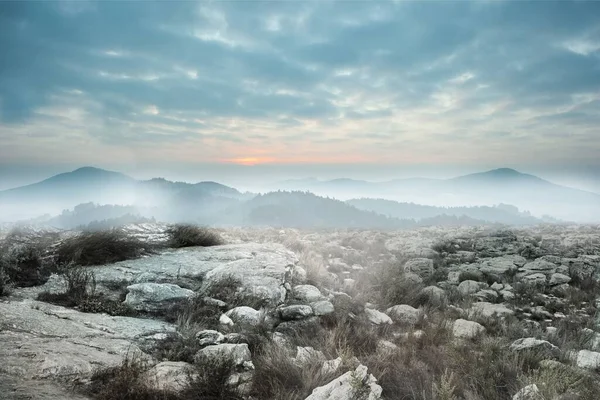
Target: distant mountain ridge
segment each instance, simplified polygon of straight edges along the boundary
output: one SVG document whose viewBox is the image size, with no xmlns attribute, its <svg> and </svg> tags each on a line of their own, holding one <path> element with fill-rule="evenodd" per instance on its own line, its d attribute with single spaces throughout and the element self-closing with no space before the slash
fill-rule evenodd
<svg viewBox="0 0 600 400">
<path fill-rule="evenodd" d="M 0 192 L 0 220 L 33 218 L 42 214 L 56 215 L 79 204 L 124 205 L 137 207 L 143 215 L 173 221 L 192 219 L 209 223 L 249 221 L 255 223 L 262 221 L 296 221 L 301 224 L 308 220 L 321 227 L 335 220 L 323 214 L 324 210 L 349 215 L 348 226 L 358 226 L 354 220 L 368 226 L 365 212 L 381 226 L 401 226 L 395 221 L 390 224 L 379 217 L 415 221 L 425 221 L 443 215 L 454 218 L 464 217 L 472 219 L 469 223 L 484 222 L 518 224 L 530 224 L 553 220 L 549 218 L 540 219 L 544 214 L 566 220 L 583 221 L 600 218 L 600 195 L 554 184 L 535 176 L 504 168 L 447 179 L 426 179 L 418 178 L 390 180 L 385 182 L 373 182 L 344 178 L 322 181 L 313 178 L 285 181 L 282 185 L 286 194 L 269 193 L 262 195 L 241 192 L 234 188 L 212 181 L 194 183 L 174 182 L 161 178 L 139 181 L 121 173 L 90 167 L 83 167 L 71 172 L 60 174 L 37 183 Z M 498 208 L 497 204 L 508 204 L 518 207 L 516 212 Z M 297 208 L 288 217 L 284 216 L 284 209 L 293 205 Z M 308 196 L 301 191 L 310 191 L 314 197 Z M 220 213 L 227 213 L 228 217 L 220 217 Z"/>
</svg>

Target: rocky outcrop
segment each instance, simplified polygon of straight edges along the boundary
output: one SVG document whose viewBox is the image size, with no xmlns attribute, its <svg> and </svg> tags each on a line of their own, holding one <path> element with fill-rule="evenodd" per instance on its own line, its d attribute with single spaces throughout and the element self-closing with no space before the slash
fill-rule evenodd
<svg viewBox="0 0 600 400">
<path fill-rule="evenodd" d="M 135 310 L 154 313 L 167 311 L 175 304 L 180 303 L 192 298 L 197 294 L 191 290 L 182 288 L 176 284 L 156 283 L 152 283 L 148 282 L 131 285 L 127 287 L 128 293 L 124 302 L 128 306 Z"/>
<path fill-rule="evenodd" d="M 312 394 L 304 400 L 346 400 L 350 399 L 373 400 L 377 400 L 381 399 L 382 389 L 378 384 L 373 375 L 369 374 L 366 366 L 360 365 L 353 371 L 346 372 L 346 373 L 324 386 L 319 387 L 313 390 Z"/>
</svg>

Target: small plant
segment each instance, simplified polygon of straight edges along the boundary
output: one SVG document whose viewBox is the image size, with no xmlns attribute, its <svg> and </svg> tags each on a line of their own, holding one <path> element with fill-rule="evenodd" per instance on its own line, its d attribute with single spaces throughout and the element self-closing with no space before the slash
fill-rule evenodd
<svg viewBox="0 0 600 400">
<path fill-rule="evenodd" d="M 85 266 L 107 264 L 137 258 L 143 255 L 151 252 L 147 245 L 135 238 L 131 237 L 125 233 L 117 230 L 106 231 L 84 232 L 74 237 L 67 239 L 60 244 L 57 249 L 57 260 L 59 264 L 65 264 L 72 263 Z"/>
<path fill-rule="evenodd" d="M 169 246 L 175 248 L 198 246 L 204 247 L 215 246 L 224 244 L 223 240 L 219 234 L 207 228 L 189 224 L 177 224 L 171 226 L 166 232 L 169 237 Z"/>
<path fill-rule="evenodd" d="M 439 382 L 432 382 L 432 390 L 436 400 L 456 400 L 458 399 L 455 393 L 456 389 L 455 378 L 454 373 L 447 370 L 446 369 L 440 378 Z"/>
<path fill-rule="evenodd" d="M 34 244 L 15 244 L 9 247 L 6 244 L 0 256 L 0 268 L 3 272 L 6 281 L 9 281 L 17 287 L 29 287 L 44 284 L 48 279 L 52 272 L 56 271 L 56 266 L 49 258 L 45 257 L 43 249 Z"/>
</svg>

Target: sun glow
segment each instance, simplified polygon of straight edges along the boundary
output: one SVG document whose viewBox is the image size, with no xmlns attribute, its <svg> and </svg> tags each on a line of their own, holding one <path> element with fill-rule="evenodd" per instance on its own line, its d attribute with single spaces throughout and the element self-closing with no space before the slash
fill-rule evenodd
<svg viewBox="0 0 600 400">
<path fill-rule="evenodd" d="M 224 160 L 226 162 L 234 163 L 236 164 L 250 166 L 269 163 L 274 161 L 274 159 L 266 157 L 243 157 L 241 158 L 236 158 Z"/>
</svg>

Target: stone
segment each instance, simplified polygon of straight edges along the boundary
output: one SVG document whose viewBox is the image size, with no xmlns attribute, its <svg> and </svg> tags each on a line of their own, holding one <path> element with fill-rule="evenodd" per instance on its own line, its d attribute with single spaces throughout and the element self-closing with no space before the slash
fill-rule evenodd
<svg viewBox="0 0 600 400">
<path fill-rule="evenodd" d="M 549 283 L 553 286 L 568 283 L 572 280 L 571 279 L 570 277 L 566 275 L 558 273 L 555 273 L 551 275 Z"/>
<path fill-rule="evenodd" d="M 466 339 L 471 339 L 485 332 L 485 328 L 480 324 L 476 322 L 462 319 L 458 319 L 454 321 L 453 326 L 452 332 L 454 337 Z"/>
<path fill-rule="evenodd" d="M 315 315 L 319 316 L 328 315 L 334 313 L 335 310 L 333 305 L 331 302 L 326 300 L 321 300 L 323 301 L 314 302 L 310 304 L 311 307 Z"/>
<path fill-rule="evenodd" d="M 504 287 L 504 285 L 500 283 L 496 282 L 495 282 L 490 286 L 492 290 L 501 291 Z"/>
<path fill-rule="evenodd" d="M 339 357 L 337 358 L 332 360 L 328 360 L 324 362 L 322 367 L 320 372 L 324 375 L 332 374 L 336 372 L 341 365 L 342 363 L 342 359 L 343 358 Z"/>
<path fill-rule="evenodd" d="M 219 344 L 225 341 L 225 336 L 221 333 L 217 331 L 213 330 L 204 330 L 197 332 L 195 336 L 197 341 L 200 346 L 214 345 Z"/>
<path fill-rule="evenodd" d="M 522 276 L 521 278 L 521 282 L 533 285 L 542 285 L 546 283 L 546 275 L 542 273 L 533 273 L 533 274 Z"/>
<path fill-rule="evenodd" d="M 511 398 L 514 400 L 543 400 L 544 398 L 541 393 L 536 384 L 531 384 L 524 387 Z"/>
<path fill-rule="evenodd" d="M 418 274 L 410 272 L 406 272 L 403 276 L 403 280 L 406 282 L 411 283 L 415 285 L 419 285 L 423 283 L 423 280 Z"/>
<path fill-rule="evenodd" d="M 182 288 L 178 285 L 166 283 L 138 283 L 127 287 L 128 292 L 125 299 L 124 304 L 138 311 L 150 312 L 154 313 L 167 311 L 175 304 L 191 299 L 196 294 L 191 290 Z"/>
<path fill-rule="evenodd" d="M 487 302 L 479 302 L 474 304 L 471 308 L 471 312 L 485 317 L 499 316 L 501 317 L 515 314 L 514 311 L 508 308 L 503 304 L 494 304 Z"/>
<path fill-rule="evenodd" d="M 434 267 L 433 260 L 428 258 L 415 258 L 407 261 L 404 266 L 404 271 L 414 273 L 423 278 L 427 278 L 433 275 L 434 271 Z"/>
<path fill-rule="evenodd" d="M 506 300 L 511 300 L 515 298 L 515 294 L 512 291 L 508 290 L 503 290 L 499 292 L 499 293 L 505 301 Z"/>
<path fill-rule="evenodd" d="M 233 320 L 228 316 L 226 314 L 222 314 L 219 319 L 219 323 L 222 325 L 227 326 L 232 326 L 235 324 Z"/>
<path fill-rule="evenodd" d="M 232 320 L 236 324 L 246 325 L 253 326 L 257 326 L 260 324 L 261 318 L 262 313 L 259 311 L 247 306 L 240 306 L 234 308 L 230 310 L 224 314 Z"/>
<path fill-rule="evenodd" d="M 576 356 L 576 365 L 581 368 L 593 370 L 597 370 L 600 366 L 600 352 L 596 352 L 587 350 L 580 350 Z"/>
<path fill-rule="evenodd" d="M 479 270 L 483 273 L 488 275 L 499 276 L 504 276 L 509 275 L 517 271 L 519 267 L 515 264 L 514 260 L 508 257 L 496 257 L 491 259 L 483 260 L 479 265 Z"/>
<path fill-rule="evenodd" d="M 297 284 L 302 284 L 306 282 L 307 278 L 307 271 L 302 267 L 298 265 L 296 265 L 292 268 L 291 273 L 292 277 L 292 281 Z"/>
<path fill-rule="evenodd" d="M 143 374 L 143 379 L 147 382 L 147 386 L 155 388 L 161 391 L 167 391 L 176 393 L 186 389 L 197 375 L 193 371 L 193 367 L 190 363 L 182 362 L 164 361 L 154 366 Z"/>
<path fill-rule="evenodd" d="M 379 354 L 387 354 L 392 353 L 398 349 L 398 346 L 392 342 L 391 342 L 387 340 L 379 340 L 377 344 L 376 351 Z"/>
<path fill-rule="evenodd" d="M 246 343 L 236 344 L 231 344 L 227 343 L 225 344 L 221 344 L 204 347 L 204 348 L 198 351 L 194 357 L 194 362 L 197 364 L 201 364 L 205 362 L 230 362 L 235 366 L 243 366 L 245 362 L 251 361 L 251 354 L 247 344 Z"/>
<path fill-rule="evenodd" d="M 498 293 L 494 290 L 489 289 L 485 289 L 479 291 L 473 295 L 476 298 L 482 301 L 496 301 L 499 297 Z"/>
<path fill-rule="evenodd" d="M 447 296 L 446 292 L 442 289 L 436 286 L 427 286 L 421 290 L 421 295 L 425 296 L 428 299 L 429 303 L 435 306 L 439 306 L 445 304 L 447 301 Z"/>
<path fill-rule="evenodd" d="M 547 341 L 531 337 L 527 338 L 523 338 L 515 340 L 510 346 L 509 348 L 511 351 L 518 352 L 526 350 L 540 350 L 547 351 L 551 353 L 554 353 L 558 351 L 558 348 L 554 345 Z"/>
<path fill-rule="evenodd" d="M 521 274 L 526 276 L 535 273 L 542 273 L 546 275 L 550 275 L 556 271 L 557 265 L 553 263 L 546 261 L 542 259 L 537 259 L 533 261 L 525 264 L 523 267 L 519 268 L 519 275 Z"/>
<path fill-rule="evenodd" d="M 320 351 L 308 346 L 306 347 L 298 346 L 296 349 L 296 355 L 292 360 L 294 364 L 302 368 L 303 367 L 308 365 L 313 362 L 323 363 L 327 360 L 324 354 Z"/>
<path fill-rule="evenodd" d="M 312 285 L 298 285 L 293 288 L 293 295 L 295 299 L 303 302 L 308 303 L 314 302 L 324 299 L 319 289 Z"/>
<path fill-rule="evenodd" d="M 470 280 L 463 280 L 458 286 L 458 291 L 464 296 L 466 296 L 477 293 L 478 291 L 482 289 L 487 288 L 487 284 L 486 283 Z"/>
<path fill-rule="evenodd" d="M 313 310 L 311 306 L 305 305 L 289 305 L 291 306 L 286 306 L 279 309 L 279 313 L 282 320 L 287 321 L 292 320 L 303 319 L 309 317 L 313 315 Z"/>
<path fill-rule="evenodd" d="M 413 325 L 417 323 L 421 314 L 419 310 L 409 305 L 396 305 L 387 309 L 386 312 L 392 319 L 395 322 L 408 325 Z"/>
<path fill-rule="evenodd" d="M 369 322 L 370 322 L 375 325 L 392 324 L 393 322 L 391 318 L 387 315 L 384 313 L 374 309 L 365 308 L 364 312 Z"/>
<path fill-rule="evenodd" d="M 311 395 L 304 400 L 345 400 L 359 398 L 362 400 L 377 400 L 381 399 L 382 389 L 377 383 L 377 381 L 373 375 L 369 374 L 367 367 L 363 365 L 359 365 L 354 371 L 349 371 L 325 385 L 314 389 Z"/>
</svg>

